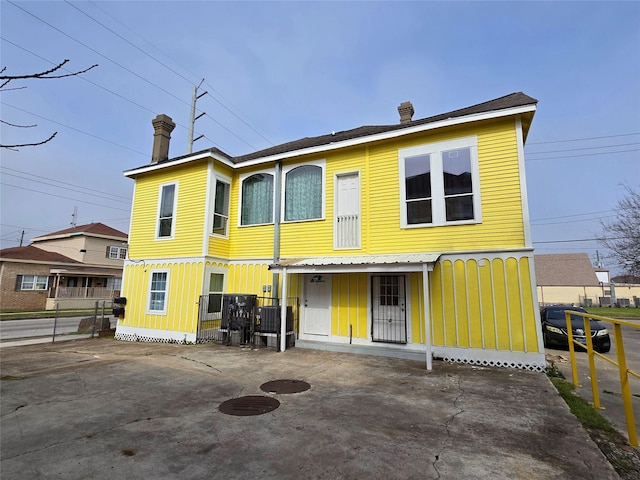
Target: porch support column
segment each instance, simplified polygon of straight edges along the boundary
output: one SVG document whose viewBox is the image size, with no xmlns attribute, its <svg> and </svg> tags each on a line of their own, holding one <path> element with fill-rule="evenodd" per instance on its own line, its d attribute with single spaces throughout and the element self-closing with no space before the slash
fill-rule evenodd
<svg viewBox="0 0 640 480">
<path fill-rule="evenodd" d="M 287 270 L 285 266 L 282 271 L 282 293 L 281 308 L 280 345 L 280 351 L 283 352 L 286 350 L 286 346 L 287 332 L 286 328 L 287 320 L 287 281 L 288 279 Z"/>
<path fill-rule="evenodd" d="M 426 365 L 428 371 L 432 370 L 432 355 L 431 332 L 430 306 L 429 291 L 429 279 L 428 275 L 429 269 L 427 263 L 423 263 L 422 267 L 423 281 L 423 299 L 424 313 L 423 311 L 424 319 L 425 334 L 426 350 Z"/>
</svg>

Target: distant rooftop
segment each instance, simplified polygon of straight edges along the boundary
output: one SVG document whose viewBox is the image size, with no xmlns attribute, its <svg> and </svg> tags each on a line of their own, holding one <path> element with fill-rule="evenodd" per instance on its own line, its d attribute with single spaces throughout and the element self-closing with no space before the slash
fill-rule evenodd
<svg viewBox="0 0 640 480">
<path fill-rule="evenodd" d="M 69 228 L 46 234 L 32 239 L 32 241 L 39 241 L 54 237 L 60 237 L 76 235 L 104 236 L 121 238 L 126 240 L 129 236 L 127 234 L 101 223 L 97 222 L 98 223 L 92 223 Z"/>
</svg>

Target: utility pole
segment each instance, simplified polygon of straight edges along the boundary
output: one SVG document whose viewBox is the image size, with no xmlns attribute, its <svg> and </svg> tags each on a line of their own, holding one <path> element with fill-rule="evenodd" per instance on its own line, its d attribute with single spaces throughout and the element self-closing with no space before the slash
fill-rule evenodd
<svg viewBox="0 0 640 480">
<path fill-rule="evenodd" d="M 72 215 L 72 220 L 71 225 L 74 227 L 76 227 L 77 223 L 77 206 L 75 206 L 74 209 L 74 211 Z"/>
<path fill-rule="evenodd" d="M 203 137 L 205 135 L 201 135 L 194 139 L 193 137 L 194 133 L 194 129 L 195 121 L 205 115 L 205 112 L 203 112 L 196 117 L 195 114 L 196 108 L 196 104 L 197 100 L 209 92 L 205 91 L 198 95 L 198 90 L 204 81 L 203 78 L 199 85 L 194 87 L 193 92 L 191 106 L 190 119 L 188 136 L 187 153 L 192 153 L 193 147 L 193 143 Z"/>
<path fill-rule="evenodd" d="M 25 230 L 22 230 L 20 239 L 20 243 L 19 246 L 22 247 L 23 245 L 23 241 L 25 233 Z"/>
</svg>

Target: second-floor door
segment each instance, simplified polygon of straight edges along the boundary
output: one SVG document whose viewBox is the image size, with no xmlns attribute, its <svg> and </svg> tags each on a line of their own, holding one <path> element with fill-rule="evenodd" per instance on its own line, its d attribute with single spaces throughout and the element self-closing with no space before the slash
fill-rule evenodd
<svg viewBox="0 0 640 480">
<path fill-rule="evenodd" d="M 336 195 L 335 210 L 336 214 L 334 225 L 335 230 L 334 237 L 334 249 L 351 249 L 360 248 L 360 183 L 358 171 L 350 173 L 337 175 L 336 180 Z"/>
</svg>

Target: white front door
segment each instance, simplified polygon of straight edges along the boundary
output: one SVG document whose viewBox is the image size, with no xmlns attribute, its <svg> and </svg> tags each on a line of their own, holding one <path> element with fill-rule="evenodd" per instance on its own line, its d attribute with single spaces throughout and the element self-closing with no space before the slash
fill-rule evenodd
<svg viewBox="0 0 640 480">
<path fill-rule="evenodd" d="M 329 336 L 331 331 L 331 275 L 323 274 L 324 275 L 308 274 L 304 276 L 304 298 L 303 304 L 304 312 L 303 333 L 308 335 Z"/>
<path fill-rule="evenodd" d="M 407 338 L 405 284 L 405 277 L 402 275 L 377 275 L 372 277 L 372 341 L 378 342 L 395 343 L 407 343 Z"/>
</svg>

